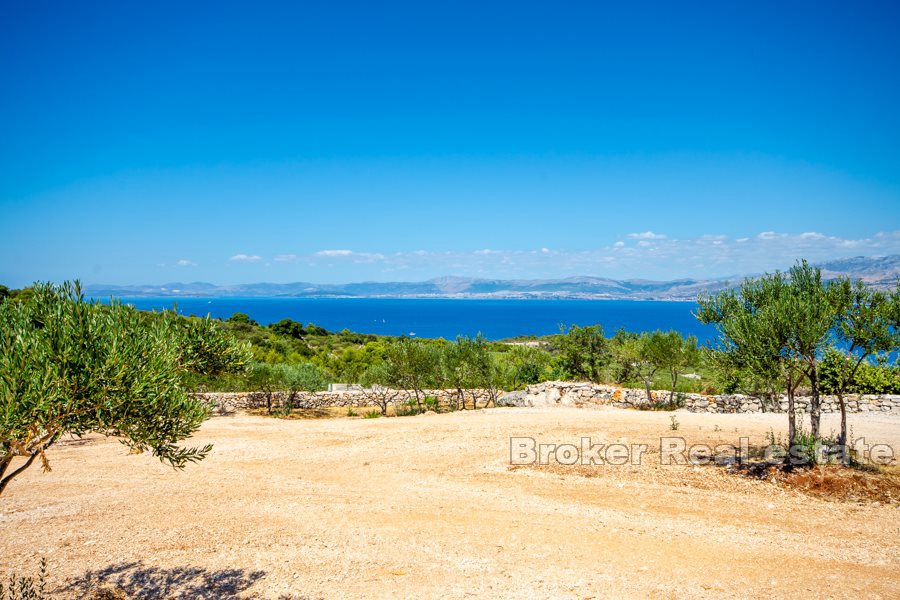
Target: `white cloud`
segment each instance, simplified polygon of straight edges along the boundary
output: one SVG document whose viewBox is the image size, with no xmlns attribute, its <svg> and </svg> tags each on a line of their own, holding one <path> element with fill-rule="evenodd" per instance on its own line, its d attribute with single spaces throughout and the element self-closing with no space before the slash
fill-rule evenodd
<svg viewBox="0 0 900 600">
<path fill-rule="evenodd" d="M 191 260 L 187 259 L 181 259 L 176 262 L 176 266 L 181 267 L 194 267 L 198 266 L 197 263 Z"/>
<path fill-rule="evenodd" d="M 343 258 L 350 259 L 356 263 L 368 263 L 379 262 L 385 260 L 385 255 L 381 253 L 361 252 L 357 252 L 345 249 L 339 249 L 335 250 L 324 250 L 313 253 L 313 258 Z"/>
<path fill-rule="evenodd" d="M 229 262 L 242 263 L 255 263 L 261 261 L 262 257 L 257 255 L 237 254 L 229 258 Z"/>
<path fill-rule="evenodd" d="M 292 264 L 324 269 L 360 265 L 361 272 L 374 274 L 403 273 L 405 279 L 424 279 L 444 275 L 508 278 L 551 278 L 577 275 L 602 276 L 621 279 L 632 278 L 665 279 L 688 277 L 697 278 L 751 274 L 788 268 L 800 257 L 815 263 L 858 255 L 875 256 L 900 253 L 900 231 L 884 232 L 863 238 L 848 239 L 817 232 L 791 233 L 767 231 L 753 235 L 733 238 L 717 233 L 682 239 L 673 239 L 651 232 L 628 236 L 634 243 L 619 240 L 609 245 L 578 249 L 547 248 L 536 244 L 534 248 L 510 250 L 487 248 L 472 251 L 454 251 L 435 248 L 385 252 L 363 252 L 346 249 L 331 249 L 305 254 L 282 254 L 274 256 L 273 266 Z M 260 256 L 241 254 L 231 258 L 234 263 L 265 263 Z"/>
<path fill-rule="evenodd" d="M 354 253 L 353 258 L 354 262 L 361 263 L 366 263 L 379 262 L 385 260 L 385 255 L 381 253 L 364 253 Z"/>
<path fill-rule="evenodd" d="M 631 233 L 626 236 L 631 239 L 654 240 L 662 240 L 668 237 L 664 234 L 660 234 L 650 231 L 639 233 Z"/>
<path fill-rule="evenodd" d="M 609 246 L 577 250 L 555 249 L 547 253 L 542 246 L 527 250 L 484 249 L 468 252 L 434 250 L 398 252 L 386 257 L 379 253 L 342 253 L 347 259 L 356 262 L 379 262 L 383 273 L 403 271 L 410 279 L 419 274 L 424 278 L 447 275 L 511 278 L 547 278 L 580 275 L 632 278 L 670 279 L 685 277 L 699 278 L 750 274 L 789 268 L 799 257 L 817 262 L 859 255 L 875 256 L 900 253 L 900 231 L 887 232 L 860 239 L 846 239 L 819 233 L 812 235 L 805 233 L 792 234 L 769 231 L 749 237 L 730 238 L 720 234 L 683 239 L 663 238 L 656 234 L 651 238 L 644 236 L 631 245 L 618 241 Z"/>
</svg>

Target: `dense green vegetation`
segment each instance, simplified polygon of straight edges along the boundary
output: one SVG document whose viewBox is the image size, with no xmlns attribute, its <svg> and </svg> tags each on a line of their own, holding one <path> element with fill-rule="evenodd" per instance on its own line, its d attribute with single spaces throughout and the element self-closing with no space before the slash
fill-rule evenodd
<svg viewBox="0 0 900 600">
<path fill-rule="evenodd" d="M 392 337 L 353 333 L 348 331 L 330 332 L 313 324 L 306 325 L 287 319 L 265 326 L 255 323 L 245 314 L 238 313 L 221 322 L 223 329 L 251 345 L 254 361 L 260 365 L 282 365 L 264 389 L 253 376 L 254 368 L 248 374 L 209 377 L 197 380 L 198 388 L 209 391 L 252 391 L 278 388 L 291 389 L 287 384 L 294 369 L 315 367 L 317 374 L 307 378 L 306 390 L 323 389 L 331 382 L 400 386 L 421 397 L 423 390 L 441 388 L 462 390 L 472 388 L 512 390 L 543 381 L 569 379 L 664 389 L 680 392 L 716 391 L 717 384 L 694 337 L 685 339 L 675 331 L 634 334 L 620 332 L 608 339 L 599 325 L 563 327 L 560 334 L 521 341 L 488 341 L 481 337 L 460 337 L 456 340 Z M 701 379 L 682 379 L 684 373 L 696 374 Z M 279 384 L 278 373 L 285 377 Z"/>
<path fill-rule="evenodd" d="M 11 289 L 4 285 L 0 285 L 0 302 L 7 299 L 16 302 L 23 302 L 28 299 L 33 295 L 34 291 L 33 287 L 28 287 L 21 289 Z"/>
</svg>

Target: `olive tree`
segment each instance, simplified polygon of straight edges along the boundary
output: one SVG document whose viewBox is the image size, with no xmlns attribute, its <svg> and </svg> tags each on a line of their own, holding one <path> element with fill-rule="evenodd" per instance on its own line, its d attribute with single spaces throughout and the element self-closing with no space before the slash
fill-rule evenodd
<svg viewBox="0 0 900 600">
<path fill-rule="evenodd" d="M 703 362 L 712 368 L 716 380 L 725 394 L 739 393 L 759 398 L 764 412 L 768 409 L 777 409 L 777 404 L 779 393 L 783 386 L 781 374 L 775 369 L 766 372 L 751 368 L 742 362 L 739 356 L 733 353 L 722 352 L 715 348 L 706 348 L 702 351 L 703 357 Z"/>
<path fill-rule="evenodd" d="M 790 288 L 783 273 L 775 273 L 756 279 L 747 279 L 736 289 L 727 289 L 715 295 L 701 295 L 698 299 L 699 308 L 694 316 L 704 324 L 714 324 L 718 330 L 719 336 L 715 350 L 720 360 L 735 370 L 762 374 L 766 378 L 781 380 L 787 395 L 788 438 L 790 446 L 795 443 L 797 432 L 795 406 L 795 393 L 803 377 L 802 364 L 791 350 L 792 314 L 796 305 L 789 300 Z"/>
<path fill-rule="evenodd" d="M 540 382 L 547 372 L 553 361 L 552 355 L 545 348 L 532 346 L 516 344 L 509 347 L 507 351 L 502 354 L 502 362 L 507 366 L 504 370 L 505 378 L 504 384 L 510 389 L 520 389 L 527 385 Z"/>
<path fill-rule="evenodd" d="M 457 409 L 465 410 L 465 390 L 477 387 L 477 344 L 475 340 L 465 336 L 458 336 L 454 343 L 448 344 L 441 349 L 441 365 L 444 381 L 457 391 Z M 475 395 L 473 389 L 473 410 L 476 403 Z"/>
<path fill-rule="evenodd" d="M 829 356 L 837 357 L 837 367 L 831 370 L 831 386 L 838 399 L 841 415 L 841 430 L 838 445 L 844 447 L 848 444 L 845 397 L 853 384 L 860 367 L 871 357 L 883 357 L 898 350 L 900 342 L 900 287 L 892 293 L 872 289 L 860 281 L 852 282 L 847 278 L 842 278 L 832 284 L 833 297 L 836 310 L 836 323 L 833 329 Z M 843 460 L 849 460 L 849 455 L 844 451 Z"/>
<path fill-rule="evenodd" d="M 651 379 L 653 373 L 660 370 L 665 371 L 669 376 L 671 383 L 669 398 L 669 406 L 675 405 L 675 393 L 680 372 L 685 369 L 696 367 L 700 360 L 700 353 L 695 336 L 684 337 L 676 331 L 672 330 L 665 332 L 658 330 L 650 333 L 641 334 L 639 358 L 647 363 Z M 650 379 L 646 379 L 649 400 L 649 385 Z"/>
<path fill-rule="evenodd" d="M 327 389 L 329 381 L 328 374 L 312 363 L 300 363 L 298 364 L 280 364 L 274 365 L 277 380 L 281 383 L 282 391 L 286 392 L 283 408 L 290 412 L 300 394 L 304 392 L 315 392 Z"/>
<path fill-rule="evenodd" d="M 279 377 L 273 365 L 268 363 L 255 362 L 250 364 L 248 371 L 247 385 L 253 393 L 254 402 L 252 406 L 257 406 L 257 402 L 261 399 L 265 402 L 267 413 L 271 414 L 273 410 L 273 403 L 274 395 L 279 385 Z"/>
<path fill-rule="evenodd" d="M 558 338 L 559 364 L 570 377 L 595 382 L 603 382 L 604 370 L 609 363 L 611 358 L 608 340 L 604 336 L 603 328 L 599 325 L 581 327 L 576 325 L 566 331 L 565 326 L 561 326 L 561 334 Z"/>
<path fill-rule="evenodd" d="M 206 320 L 186 319 L 167 313 L 143 313 L 113 300 L 109 305 L 86 301 L 77 282 L 60 285 L 36 284 L 30 297 L 21 302 L 0 301 L 0 494 L 12 480 L 39 459 L 45 471 L 51 469 L 46 452 L 61 436 L 97 433 L 118 438 L 135 452 L 149 452 L 177 469 L 205 458 L 212 446 L 184 447 L 177 444 L 195 432 L 210 413 L 209 405 L 193 396 L 185 376 L 190 370 L 217 369 L 221 371 L 243 370 L 250 355 L 248 347 L 237 344 Z"/>
<path fill-rule="evenodd" d="M 787 353 L 795 358 L 811 389 L 810 410 L 811 435 L 818 438 L 820 434 L 821 406 L 818 370 L 819 360 L 825 349 L 829 333 L 834 326 L 840 309 L 835 302 L 834 287 L 823 282 L 820 269 L 809 265 L 806 260 L 802 260 L 792 267 L 788 274 L 789 278 L 782 303 L 788 329 L 788 338 Z"/>
<path fill-rule="evenodd" d="M 215 320 L 208 318 L 185 318 L 171 311 L 165 311 L 161 313 L 141 313 L 148 319 L 163 318 L 169 321 L 173 337 L 178 342 L 177 347 L 179 368 L 184 372 L 212 376 L 245 371 L 249 363 L 251 353 L 248 345 L 236 343 L 234 338 L 226 333 Z"/>
<path fill-rule="evenodd" d="M 401 389 L 403 378 L 395 366 L 389 362 L 381 362 L 369 366 L 362 372 L 361 383 L 369 388 L 371 396 L 383 415 L 387 414 L 388 405 L 392 404 L 396 405 L 397 400 L 407 394 L 406 390 Z"/>
<path fill-rule="evenodd" d="M 437 347 L 407 338 L 402 338 L 387 347 L 385 351 L 385 361 L 391 363 L 395 371 L 397 387 L 410 391 L 414 394 L 418 410 L 421 411 L 425 390 L 438 385 L 443 377 L 440 371 L 440 354 Z"/>
<path fill-rule="evenodd" d="M 669 375 L 671 382 L 671 389 L 668 403 L 674 404 L 675 391 L 680 370 L 696 365 L 699 360 L 696 338 L 691 337 L 686 340 L 676 331 L 663 332 L 659 331 L 636 333 L 619 330 L 613 338 L 613 352 L 619 365 L 620 379 L 638 378 L 644 386 L 647 403 L 653 403 L 652 387 L 655 376 L 662 371 Z"/>
<path fill-rule="evenodd" d="M 469 353 L 473 375 L 472 381 L 475 387 L 485 390 L 488 396 L 485 404 L 496 406 L 496 400 L 500 393 L 500 385 L 504 378 L 499 364 L 491 350 L 490 343 L 480 334 L 468 341 L 472 348 Z M 473 397 L 473 409 L 477 408 L 477 398 Z"/>
</svg>

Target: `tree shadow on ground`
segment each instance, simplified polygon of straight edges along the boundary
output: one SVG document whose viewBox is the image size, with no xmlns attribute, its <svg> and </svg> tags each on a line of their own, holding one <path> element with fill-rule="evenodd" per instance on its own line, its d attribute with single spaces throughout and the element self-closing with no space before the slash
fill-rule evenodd
<svg viewBox="0 0 900 600">
<path fill-rule="evenodd" d="M 110 600 L 154 599 L 179 600 L 225 600 L 236 599 L 265 575 L 264 571 L 248 571 L 241 569 L 225 569 L 212 571 L 197 567 L 179 567 L 168 569 L 144 565 L 140 562 L 122 562 L 97 570 L 89 571 L 64 587 L 59 591 L 68 592 L 71 596 L 85 599 Z"/>
</svg>

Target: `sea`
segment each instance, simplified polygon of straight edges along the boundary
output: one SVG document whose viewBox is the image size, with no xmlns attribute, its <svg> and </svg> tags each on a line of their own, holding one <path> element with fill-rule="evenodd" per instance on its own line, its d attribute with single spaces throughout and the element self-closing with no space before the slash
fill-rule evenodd
<svg viewBox="0 0 900 600">
<path fill-rule="evenodd" d="M 123 297 L 122 301 L 142 310 L 176 309 L 182 314 L 226 319 L 237 311 L 264 325 L 284 319 L 291 319 L 304 324 L 313 323 L 332 331 L 349 330 L 355 332 L 395 336 L 453 339 L 459 335 L 472 336 L 480 334 L 491 340 L 533 335 L 540 336 L 558 333 L 563 325 L 601 325 L 610 337 L 619 328 L 634 332 L 675 329 L 685 335 L 695 335 L 702 345 L 716 336 L 714 328 L 700 323 L 692 316 L 698 305 L 691 302 L 611 300 L 538 300 L 410 299 L 247 297 L 178 297 Z"/>
</svg>

